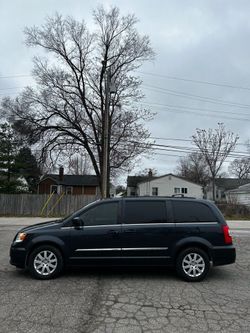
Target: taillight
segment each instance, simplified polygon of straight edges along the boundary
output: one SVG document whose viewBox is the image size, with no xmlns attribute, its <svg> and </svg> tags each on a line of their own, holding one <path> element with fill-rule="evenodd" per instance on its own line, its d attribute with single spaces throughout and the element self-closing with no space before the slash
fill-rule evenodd
<svg viewBox="0 0 250 333">
<path fill-rule="evenodd" d="M 232 244 L 232 236 L 230 235 L 230 231 L 228 225 L 224 225 L 223 228 L 224 238 L 225 244 Z"/>
</svg>

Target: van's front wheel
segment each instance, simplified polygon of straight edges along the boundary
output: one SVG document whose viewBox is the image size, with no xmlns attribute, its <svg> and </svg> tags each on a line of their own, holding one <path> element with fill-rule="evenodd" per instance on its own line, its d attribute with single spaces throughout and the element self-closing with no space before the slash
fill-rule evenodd
<svg viewBox="0 0 250 333">
<path fill-rule="evenodd" d="M 48 245 L 43 245 L 34 249 L 29 258 L 28 268 L 32 276 L 38 279 L 44 279 L 42 280 L 54 278 L 59 275 L 62 270 L 63 266 L 63 259 L 61 254 L 59 250 L 52 246 Z"/>
<path fill-rule="evenodd" d="M 176 261 L 176 269 L 178 274 L 185 280 L 191 282 L 200 281 L 204 279 L 208 273 L 210 268 L 210 263 L 209 258 L 205 251 L 201 249 L 197 248 L 187 248 L 180 253 Z"/>
</svg>

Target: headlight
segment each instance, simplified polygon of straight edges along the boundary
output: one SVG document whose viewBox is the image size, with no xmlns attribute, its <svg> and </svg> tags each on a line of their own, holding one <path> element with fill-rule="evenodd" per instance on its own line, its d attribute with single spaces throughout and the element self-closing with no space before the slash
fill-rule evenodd
<svg viewBox="0 0 250 333">
<path fill-rule="evenodd" d="M 27 236 L 27 234 L 23 232 L 19 232 L 21 233 L 18 233 L 16 237 L 15 242 L 21 242 L 25 240 Z"/>
</svg>

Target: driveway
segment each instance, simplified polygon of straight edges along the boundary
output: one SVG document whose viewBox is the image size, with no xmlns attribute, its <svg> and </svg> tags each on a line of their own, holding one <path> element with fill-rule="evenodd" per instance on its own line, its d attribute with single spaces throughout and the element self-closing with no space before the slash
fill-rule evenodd
<svg viewBox="0 0 250 333">
<path fill-rule="evenodd" d="M 200 283 L 189 283 L 179 280 L 174 271 L 170 270 L 152 268 L 142 269 L 87 269 L 68 271 L 58 279 L 47 281 L 41 281 L 33 280 L 28 274 L 9 265 L 8 260 L 9 246 L 20 224 L 17 220 L 14 224 L 0 223 L 0 292 L 1 296 L 0 307 L 0 333 L 49 333 L 120 333 L 205 332 L 250 332 L 250 230 L 244 227 L 240 229 L 232 228 L 232 232 L 237 250 L 237 262 L 233 265 L 213 268 L 207 279 Z"/>
</svg>

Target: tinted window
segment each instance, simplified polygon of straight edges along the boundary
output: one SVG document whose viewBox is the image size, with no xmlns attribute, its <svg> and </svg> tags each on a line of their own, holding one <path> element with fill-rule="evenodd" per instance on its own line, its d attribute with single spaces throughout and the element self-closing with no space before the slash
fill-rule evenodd
<svg viewBox="0 0 250 333">
<path fill-rule="evenodd" d="M 148 201 L 144 200 L 146 201 L 129 201 L 125 202 L 125 213 L 123 222 L 126 223 L 132 224 L 145 223 L 159 223 L 166 222 L 166 206 L 165 201 Z"/>
<path fill-rule="evenodd" d="M 86 226 L 99 225 L 106 225 L 115 224 L 117 223 L 118 209 L 118 202 L 113 202 L 109 203 L 103 203 L 92 208 L 80 215 L 81 218 Z"/>
<path fill-rule="evenodd" d="M 173 205 L 174 211 L 175 222 L 212 222 L 216 221 L 216 218 L 210 208 L 204 204 L 197 202 L 186 202 L 179 200 L 181 201 L 172 201 Z"/>
</svg>

